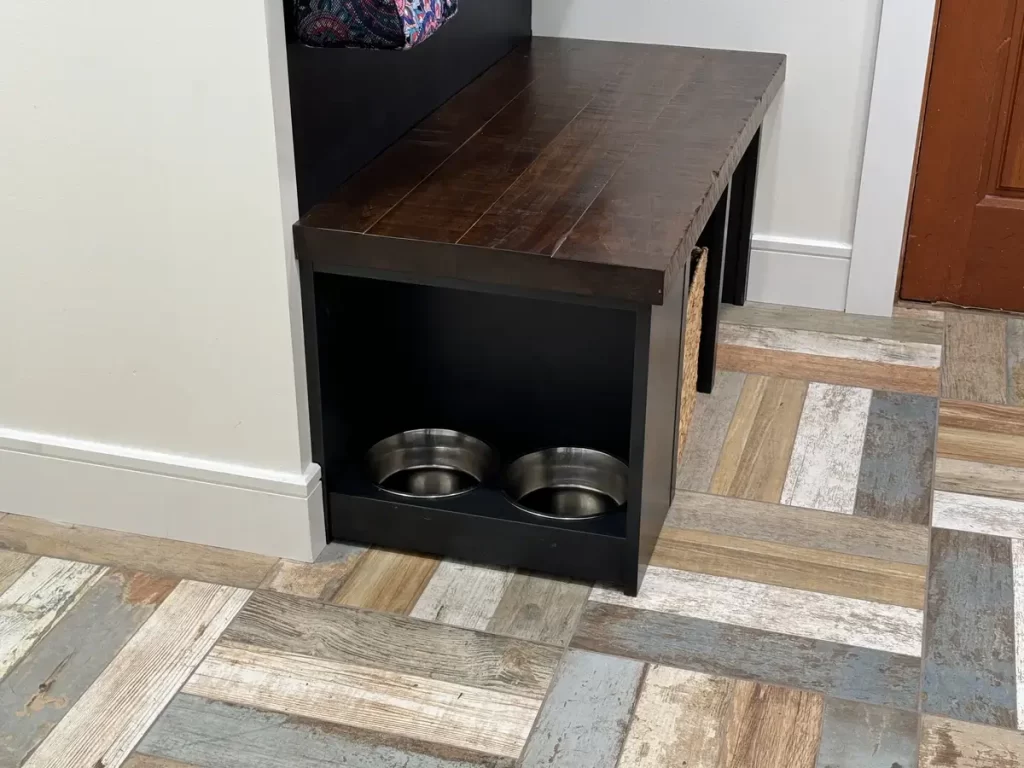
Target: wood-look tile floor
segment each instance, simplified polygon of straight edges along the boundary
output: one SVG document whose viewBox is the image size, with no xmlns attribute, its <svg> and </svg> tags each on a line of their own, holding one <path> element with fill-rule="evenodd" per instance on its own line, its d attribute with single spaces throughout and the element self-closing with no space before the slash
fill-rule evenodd
<svg viewBox="0 0 1024 768">
<path fill-rule="evenodd" d="M 478 765 L 541 768 L 1024 768 L 1024 328 L 1017 317 L 901 307 L 892 321 L 753 305 L 724 312 L 719 377 L 714 396 L 701 396 L 678 472 L 676 498 L 640 595 L 528 573 L 335 542 L 314 565 L 0 514 L 0 766 L 92 768 L 467 768 Z"/>
</svg>

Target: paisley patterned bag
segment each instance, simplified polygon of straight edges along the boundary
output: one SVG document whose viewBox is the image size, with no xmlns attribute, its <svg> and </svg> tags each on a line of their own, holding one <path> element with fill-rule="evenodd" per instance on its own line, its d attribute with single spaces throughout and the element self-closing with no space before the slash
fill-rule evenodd
<svg viewBox="0 0 1024 768">
<path fill-rule="evenodd" d="M 383 49 L 405 49 L 420 43 L 431 35 L 456 13 L 458 0 L 292 0 L 293 8 L 292 26 L 297 39 L 311 46 L 322 47 L 356 46 Z"/>
</svg>

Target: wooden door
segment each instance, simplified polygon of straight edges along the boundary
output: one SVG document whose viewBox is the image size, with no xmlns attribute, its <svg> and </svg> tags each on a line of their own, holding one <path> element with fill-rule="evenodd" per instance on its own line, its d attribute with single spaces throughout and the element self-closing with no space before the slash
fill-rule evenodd
<svg viewBox="0 0 1024 768">
<path fill-rule="evenodd" d="M 1022 73 L 1024 26 L 1024 0 L 941 0 L 938 18 L 900 293 L 903 299 L 950 302 L 959 305 L 1024 311 L 1024 77 Z"/>
</svg>

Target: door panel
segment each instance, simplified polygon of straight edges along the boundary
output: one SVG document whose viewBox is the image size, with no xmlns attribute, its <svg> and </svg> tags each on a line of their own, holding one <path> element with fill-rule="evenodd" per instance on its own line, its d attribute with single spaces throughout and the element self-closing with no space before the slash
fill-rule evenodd
<svg viewBox="0 0 1024 768">
<path fill-rule="evenodd" d="M 1021 76 L 1024 33 L 1024 0 L 941 0 L 901 287 L 902 298 L 1024 311 L 1024 80 Z"/>
</svg>

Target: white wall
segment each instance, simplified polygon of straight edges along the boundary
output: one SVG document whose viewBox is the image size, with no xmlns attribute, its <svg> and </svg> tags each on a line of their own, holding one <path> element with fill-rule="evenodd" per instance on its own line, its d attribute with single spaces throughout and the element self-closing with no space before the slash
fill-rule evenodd
<svg viewBox="0 0 1024 768">
<path fill-rule="evenodd" d="M 281 1 L 194 0 L 126 5 L 112 0 L 56 0 L 42 6 L 35 0 L 3 0 L 0 11 L 0 449 L 19 456 L 0 454 L 0 509 L 308 558 L 322 542 L 317 468 L 310 461 L 296 271 L 292 258 L 290 225 L 297 217 Z M 159 484 L 124 483 L 124 468 L 162 476 Z M 79 486 L 54 497 L 54 487 L 72 474 Z M 136 496 L 124 499 L 127 484 Z"/>
<path fill-rule="evenodd" d="M 786 83 L 766 121 L 754 227 L 755 239 L 751 271 L 750 297 L 757 300 L 844 309 L 880 13 L 881 0 L 714 0 L 645 0 L 623 4 L 620 0 L 534 0 L 534 34 L 786 53 L 788 57 Z"/>
</svg>

